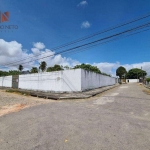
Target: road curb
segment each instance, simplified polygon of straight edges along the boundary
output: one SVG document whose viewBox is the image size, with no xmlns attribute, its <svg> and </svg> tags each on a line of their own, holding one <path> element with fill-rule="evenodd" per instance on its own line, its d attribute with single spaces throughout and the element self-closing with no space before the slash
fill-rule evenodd
<svg viewBox="0 0 150 150">
<path fill-rule="evenodd" d="M 24 90 L 20 89 L 4 88 L 0 88 L 1 89 L 11 90 L 10 91 L 10 93 L 12 89 L 12 92 L 18 92 L 27 94 L 34 97 L 49 99 L 58 100 L 73 99 L 84 99 L 92 97 L 104 92 L 109 90 L 111 89 L 119 86 L 119 84 L 116 84 L 118 85 L 110 86 L 102 87 L 97 89 L 91 90 L 80 92 L 64 93 L 58 93 L 42 92 L 38 91 Z"/>
</svg>

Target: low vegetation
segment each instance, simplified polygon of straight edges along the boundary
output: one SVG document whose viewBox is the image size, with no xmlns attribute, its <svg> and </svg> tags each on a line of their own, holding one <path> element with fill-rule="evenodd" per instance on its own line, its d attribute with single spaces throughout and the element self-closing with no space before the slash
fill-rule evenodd
<svg viewBox="0 0 150 150">
<path fill-rule="evenodd" d="M 101 72 L 97 66 L 93 66 L 89 64 L 84 64 L 84 63 L 80 65 L 77 65 L 73 68 L 75 69 L 79 68 L 84 69 L 88 71 L 90 71 L 100 74 L 108 76 L 112 76 L 111 75 L 104 73 Z"/>
<path fill-rule="evenodd" d="M 9 70 L 11 71 L 6 72 L 8 71 L 0 71 L 0 76 L 4 76 L 15 75 L 19 75 L 21 73 L 19 71 L 15 70 Z"/>
<path fill-rule="evenodd" d="M 107 76 L 112 76 L 108 74 L 100 71 L 100 70 L 97 66 L 93 66 L 89 64 L 83 64 L 85 63 L 78 65 L 77 65 L 73 68 L 71 68 L 67 66 L 61 66 L 56 64 L 52 67 L 47 67 L 47 65 L 45 61 L 44 61 L 39 64 L 39 68 L 37 67 L 32 67 L 30 71 L 27 72 L 31 73 L 46 72 L 44 71 L 48 72 L 57 71 L 66 70 L 75 69 L 79 68 L 84 69 L 88 71 L 90 71 L 100 74 Z M 18 70 L 11 70 L 7 72 L 8 71 L 0 71 L 0 76 L 18 75 L 23 73 L 22 70 L 23 70 L 23 66 L 21 65 L 19 65 Z"/>
<path fill-rule="evenodd" d="M 7 89 L 6 92 L 11 93 L 15 93 L 28 96 L 29 95 L 31 94 L 29 92 L 21 91 L 17 90 L 19 89 Z"/>
<path fill-rule="evenodd" d="M 150 78 L 146 78 L 146 80 L 149 84 L 150 81 Z"/>
</svg>

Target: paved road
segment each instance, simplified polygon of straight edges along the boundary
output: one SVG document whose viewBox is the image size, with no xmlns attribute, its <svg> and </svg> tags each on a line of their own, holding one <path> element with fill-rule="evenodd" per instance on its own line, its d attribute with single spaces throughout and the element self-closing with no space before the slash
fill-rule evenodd
<svg viewBox="0 0 150 150">
<path fill-rule="evenodd" d="M 38 106 L 26 109 L 19 112 L 18 113 L 14 113 L 0 117 L 0 150 L 150 150 L 150 95 L 145 94 L 140 86 L 136 84 L 125 84 L 104 93 L 100 95 L 89 100 L 59 101 Z"/>
</svg>

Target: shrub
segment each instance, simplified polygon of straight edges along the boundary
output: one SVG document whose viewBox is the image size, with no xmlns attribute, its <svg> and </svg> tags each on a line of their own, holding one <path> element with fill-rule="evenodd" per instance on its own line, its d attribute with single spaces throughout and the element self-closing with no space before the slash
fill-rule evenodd
<svg viewBox="0 0 150 150">
<path fill-rule="evenodd" d="M 149 83 L 150 82 L 150 78 L 148 78 L 145 80 Z"/>
</svg>

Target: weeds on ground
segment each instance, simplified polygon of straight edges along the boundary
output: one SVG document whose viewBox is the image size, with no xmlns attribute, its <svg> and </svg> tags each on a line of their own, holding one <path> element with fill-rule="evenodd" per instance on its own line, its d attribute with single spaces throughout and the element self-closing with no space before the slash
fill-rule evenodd
<svg viewBox="0 0 150 150">
<path fill-rule="evenodd" d="M 20 94 L 26 96 L 30 95 L 29 92 L 21 91 L 20 91 L 16 89 L 8 89 L 5 91 L 9 93 L 13 93 Z"/>
</svg>

